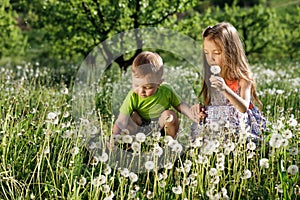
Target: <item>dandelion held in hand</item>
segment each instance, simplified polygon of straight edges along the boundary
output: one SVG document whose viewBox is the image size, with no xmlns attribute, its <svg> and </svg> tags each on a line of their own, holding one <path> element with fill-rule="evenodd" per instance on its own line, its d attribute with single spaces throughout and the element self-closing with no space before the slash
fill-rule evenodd
<svg viewBox="0 0 300 200">
<path fill-rule="evenodd" d="M 220 66 L 216 65 L 212 65 L 210 68 L 210 71 L 215 75 L 219 74 L 221 71 L 221 70 Z"/>
</svg>

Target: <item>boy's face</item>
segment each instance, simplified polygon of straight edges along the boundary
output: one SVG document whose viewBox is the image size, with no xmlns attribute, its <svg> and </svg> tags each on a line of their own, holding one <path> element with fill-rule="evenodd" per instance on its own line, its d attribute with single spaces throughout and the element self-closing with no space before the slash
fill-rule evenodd
<svg viewBox="0 0 300 200">
<path fill-rule="evenodd" d="M 132 76 L 132 83 L 134 92 L 140 96 L 140 97 L 145 98 L 151 96 L 155 94 L 158 88 L 162 81 L 163 80 L 156 80 L 158 79 L 150 76 L 147 76 L 140 78 Z"/>
</svg>

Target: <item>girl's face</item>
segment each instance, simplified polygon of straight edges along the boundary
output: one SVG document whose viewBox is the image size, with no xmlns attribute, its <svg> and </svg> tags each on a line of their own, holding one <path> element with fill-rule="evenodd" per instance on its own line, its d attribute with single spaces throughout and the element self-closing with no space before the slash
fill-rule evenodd
<svg viewBox="0 0 300 200">
<path fill-rule="evenodd" d="M 216 45 L 216 43 L 212 40 L 208 38 L 205 38 L 203 44 L 203 49 L 207 62 L 210 66 L 215 65 L 220 65 L 218 66 L 222 67 L 222 51 L 220 47 Z"/>
</svg>

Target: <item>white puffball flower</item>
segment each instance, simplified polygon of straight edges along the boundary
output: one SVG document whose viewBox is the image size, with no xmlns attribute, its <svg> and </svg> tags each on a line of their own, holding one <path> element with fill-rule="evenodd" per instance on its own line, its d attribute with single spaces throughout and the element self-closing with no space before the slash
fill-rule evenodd
<svg viewBox="0 0 300 200">
<path fill-rule="evenodd" d="M 287 139 L 289 139 L 293 137 L 292 131 L 288 129 L 289 130 L 286 130 L 282 132 L 282 136 Z"/>
<path fill-rule="evenodd" d="M 211 168 L 209 172 L 210 176 L 216 176 L 218 173 L 217 169 L 215 168 Z"/>
<path fill-rule="evenodd" d="M 291 165 L 287 168 L 287 172 L 292 175 L 294 175 L 298 174 L 299 170 L 297 165 Z"/>
<path fill-rule="evenodd" d="M 136 141 L 140 142 L 141 143 L 145 141 L 146 137 L 146 135 L 145 134 L 140 132 L 141 133 L 137 133 L 136 136 Z"/>
<path fill-rule="evenodd" d="M 256 149 L 256 144 L 254 142 L 250 142 L 248 143 L 247 144 L 247 149 L 252 151 Z"/>
<path fill-rule="evenodd" d="M 108 154 L 104 152 L 103 153 L 100 157 L 99 155 L 99 161 L 102 162 L 106 162 L 108 159 Z"/>
<path fill-rule="evenodd" d="M 145 164 L 145 168 L 148 170 L 152 170 L 154 167 L 154 162 L 152 161 L 147 161 Z"/>
<path fill-rule="evenodd" d="M 220 73 L 221 71 L 221 70 L 220 66 L 216 65 L 214 65 L 210 67 L 210 71 L 215 75 Z"/>
<path fill-rule="evenodd" d="M 79 148 L 77 147 L 75 147 L 71 149 L 70 152 L 73 156 L 77 155 L 79 152 Z"/>
<path fill-rule="evenodd" d="M 294 155 L 294 156 L 298 155 L 298 151 L 299 152 L 297 147 L 291 147 L 293 148 L 289 149 L 290 155 Z"/>
<path fill-rule="evenodd" d="M 169 115 L 171 116 L 167 116 L 165 120 L 165 121 L 169 123 L 173 121 L 174 118 L 172 114 Z"/>
<path fill-rule="evenodd" d="M 49 112 L 47 116 L 47 122 L 48 122 L 52 124 L 58 124 L 59 118 L 58 120 L 58 115 L 57 114 L 53 112 Z"/>
<path fill-rule="evenodd" d="M 260 167 L 268 169 L 266 168 L 269 168 L 269 160 L 266 158 L 262 158 L 259 163 L 260 163 Z"/>
<path fill-rule="evenodd" d="M 173 147 L 172 145 L 172 151 L 177 152 L 175 153 L 180 153 L 183 149 L 182 145 L 180 143 L 176 143 Z"/>
<path fill-rule="evenodd" d="M 86 178 L 83 176 L 82 175 L 78 183 L 80 186 L 85 186 L 85 185 L 87 182 Z"/>
<path fill-rule="evenodd" d="M 125 169 L 122 169 L 120 173 L 121 173 L 122 176 L 127 177 L 128 177 L 130 173 L 128 169 L 127 168 L 123 168 Z"/>
<path fill-rule="evenodd" d="M 269 142 L 270 146 L 275 148 L 279 148 L 280 147 L 282 143 L 282 139 L 283 139 L 281 135 L 276 133 L 273 133 Z"/>
<path fill-rule="evenodd" d="M 180 185 L 176 187 L 172 187 L 172 189 L 173 193 L 177 194 L 181 194 L 182 192 L 182 187 Z"/>
<path fill-rule="evenodd" d="M 163 154 L 163 150 L 159 145 L 155 145 L 154 150 L 153 148 L 153 153 L 154 155 L 159 157 Z"/>
<path fill-rule="evenodd" d="M 130 182 L 135 182 L 139 179 L 138 178 L 137 174 L 136 174 L 132 172 L 129 173 L 129 179 L 132 181 Z"/>
<path fill-rule="evenodd" d="M 131 135 L 123 135 L 122 140 L 125 144 L 126 143 L 131 144 L 133 140 L 133 139 Z"/>
<path fill-rule="evenodd" d="M 140 152 L 141 148 L 141 144 L 137 142 L 133 142 L 131 146 L 132 150 L 135 152 Z"/>
<path fill-rule="evenodd" d="M 246 169 L 246 171 L 245 169 L 242 177 L 242 179 L 247 179 L 251 178 L 252 175 L 250 170 Z"/>
</svg>

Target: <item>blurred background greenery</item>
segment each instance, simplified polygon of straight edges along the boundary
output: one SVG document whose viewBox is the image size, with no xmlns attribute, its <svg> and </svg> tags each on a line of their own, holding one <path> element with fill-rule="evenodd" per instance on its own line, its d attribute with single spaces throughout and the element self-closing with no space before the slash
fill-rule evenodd
<svg viewBox="0 0 300 200">
<path fill-rule="evenodd" d="M 1 29 L 0 36 L 0 64 L 11 67 L 29 62 L 39 66 L 49 67 L 59 78 L 64 77 L 68 82 L 80 64 L 93 48 L 98 44 L 114 35 L 131 29 L 149 27 L 162 27 L 182 33 L 201 43 L 201 32 L 207 26 L 222 21 L 227 21 L 233 24 L 238 30 L 243 38 L 248 58 L 251 64 L 276 60 L 294 60 L 300 57 L 300 0 L 255 0 L 251 1 L 243 0 L 134 0 L 41 0 L 3 0 L 0 9 L 0 25 Z M 122 69 L 126 70 L 135 56 L 142 49 L 136 48 L 135 52 L 131 52 L 130 56 L 123 55 L 115 60 L 115 64 Z M 103 49 L 102 54 L 107 56 L 111 53 L 109 49 Z M 135 37 L 136 45 L 140 44 L 143 38 Z"/>
</svg>

